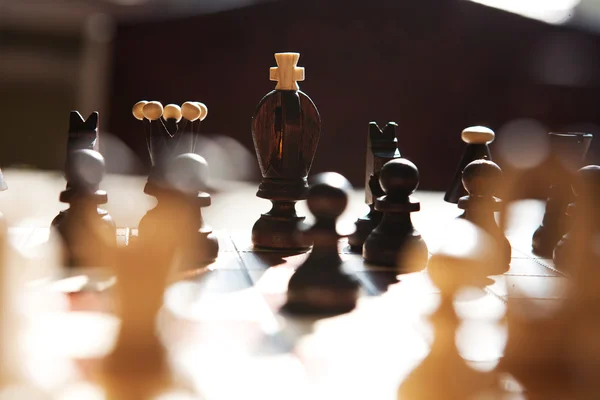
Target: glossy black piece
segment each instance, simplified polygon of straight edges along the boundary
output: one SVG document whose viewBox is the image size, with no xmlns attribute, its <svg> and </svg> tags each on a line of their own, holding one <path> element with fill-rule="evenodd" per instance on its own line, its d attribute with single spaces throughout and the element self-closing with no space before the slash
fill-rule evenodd
<svg viewBox="0 0 600 400">
<path fill-rule="evenodd" d="M 356 230 L 348 239 L 351 251 L 361 253 L 364 242 L 373 229 L 378 225 L 381 220 L 383 213 L 374 209 L 374 200 L 379 197 L 385 194 L 381 188 L 379 181 L 379 172 L 385 163 L 393 159 L 402 157 L 398 148 L 398 141 L 396 136 L 397 124 L 393 122 L 388 122 L 382 131 L 376 122 L 370 122 L 369 126 L 366 156 L 365 191 L 365 202 L 369 207 L 369 211 L 366 215 L 359 218 L 355 221 Z"/>
<path fill-rule="evenodd" d="M 380 223 L 368 236 L 363 247 L 363 257 L 367 262 L 381 266 L 397 269 L 401 272 L 410 272 L 424 269 L 427 263 L 428 253 L 426 244 L 420 234 L 413 226 L 410 214 L 420 210 L 420 203 L 409 196 L 418 188 L 419 176 L 417 167 L 407 159 L 400 158 L 387 162 L 381 170 L 379 181 L 385 195 L 377 199 L 374 206 L 375 210 L 382 212 L 383 216 Z"/>
<path fill-rule="evenodd" d="M 341 236 L 336 229 L 336 221 L 346 208 L 348 200 L 348 192 L 351 188 L 349 182 L 339 174 L 333 173 L 324 173 L 316 176 L 308 192 L 307 203 L 309 209 L 315 218 L 315 223 L 302 234 L 314 243 L 312 250 L 307 259 L 296 271 L 289 281 L 286 302 L 283 311 L 295 314 L 326 315 L 333 315 L 348 312 L 355 308 L 356 302 L 358 297 L 359 285 L 356 279 L 342 271 L 342 262 L 338 250 L 338 242 Z"/>
<path fill-rule="evenodd" d="M 551 257 L 557 243 L 569 229 L 569 221 L 566 215 L 567 207 L 574 199 L 571 189 L 574 173 L 583 164 L 593 136 L 585 133 L 549 133 L 550 143 L 550 155 L 546 169 L 552 176 L 552 183 L 549 189 L 544 216 L 541 224 L 536 230 L 532 238 L 532 249 L 535 254 L 545 257 Z"/>
</svg>

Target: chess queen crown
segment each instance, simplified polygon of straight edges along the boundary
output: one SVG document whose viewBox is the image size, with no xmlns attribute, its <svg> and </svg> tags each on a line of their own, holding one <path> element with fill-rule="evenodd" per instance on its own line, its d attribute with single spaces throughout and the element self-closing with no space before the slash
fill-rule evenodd
<svg viewBox="0 0 600 400">
<path fill-rule="evenodd" d="M 163 106 L 159 101 L 140 101 L 133 106 L 132 112 L 135 118 L 143 122 L 144 133 L 151 162 L 153 167 L 149 180 L 162 180 L 165 166 L 178 155 L 195 152 L 196 142 L 200 127 L 200 123 L 206 118 L 208 110 L 205 104 L 198 102 L 188 101 L 179 106 L 175 104 L 170 104 Z"/>
</svg>

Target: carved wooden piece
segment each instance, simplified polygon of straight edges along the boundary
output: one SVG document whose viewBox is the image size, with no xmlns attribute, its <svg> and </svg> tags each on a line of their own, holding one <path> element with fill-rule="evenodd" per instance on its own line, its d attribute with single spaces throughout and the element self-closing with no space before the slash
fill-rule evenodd
<svg viewBox="0 0 600 400">
<path fill-rule="evenodd" d="M 284 79 L 285 83 L 282 87 L 267 94 L 259 103 L 252 119 L 252 134 L 260 168 L 263 177 L 256 196 L 270 200 L 274 204 L 268 213 L 262 215 L 252 228 L 252 243 L 258 247 L 281 249 L 307 249 L 311 244 L 300 241 L 296 234 L 296 225 L 304 219 L 296 214 L 295 203 L 305 198 L 308 187 L 307 178 L 316 151 L 321 129 L 321 122 L 319 114 L 312 100 L 300 90 L 287 88 L 296 86 L 290 84 L 289 79 L 303 78 L 295 67 L 294 57 L 290 58 L 289 53 L 275 54 L 278 65 L 277 73 L 271 72 L 271 78 Z M 294 70 L 285 72 L 286 68 Z"/>
<path fill-rule="evenodd" d="M 551 150 L 548 168 L 553 179 L 549 189 L 543 221 L 534 233 L 532 240 L 532 249 L 536 254 L 546 257 L 551 257 L 555 246 L 568 230 L 568 220 L 566 213 L 568 205 L 574 200 L 571 188 L 574 172 L 583 164 L 592 139 L 592 135 L 583 133 L 549 133 Z"/>
<path fill-rule="evenodd" d="M 366 157 L 365 188 L 365 201 L 369 208 L 369 213 L 366 215 L 357 219 L 355 223 L 356 231 L 348 239 L 351 250 L 358 253 L 362 253 L 362 247 L 367 237 L 371 232 L 381 221 L 382 213 L 374 209 L 374 200 L 378 197 L 382 197 L 384 193 L 379 184 L 379 172 L 385 163 L 393 159 L 402 157 L 398 149 L 396 133 L 397 124 L 389 121 L 383 130 L 380 129 L 376 122 L 370 122 L 368 135 Z"/>
<path fill-rule="evenodd" d="M 502 174 L 501 169 L 493 162 L 486 160 L 475 160 L 466 166 L 462 175 L 463 186 L 469 194 L 459 199 L 458 207 L 465 212 L 459 217 L 471 222 L 486 232 L 495 240 L 498 247 L 498 263 L 495 273 L 500 274 L 508 271 L 511 258 L 511 246 L 504 233 L 498 225 L 495 219 L 495 212 L 500 211 L 502 201 L 493 195 L 495 189 L 499 184 Z"/>
<path fill-rule="evenodd" d="M 348 204 L 348 191 L 351 187 L 348 181 L 338 173 L 323 173 L 315 177 L 315 181 L 311 186 L 308 193 L 307 204 L 311 212 L 315 217 L 315 224 L 303 233 L 314 243 L 313 248 L 308 258 L 296 271 L 289 281 L 287 295 L 287 301 L 283 311 L 296 314 L 331 315 L 348 312 L 355 308 L 358 296 L 359 286 L 357 280 L 341 271 L 342 261 L 338 252 L 338 241 L 342 236 L 336 230 L 336 222 Z"/>
<path fill-rule="evenodd" d="M 461 134 L 461 138 L 466 145 L 458 167 L 455 173 L 451 186 L 447 191 L 444 198 L 446 202 L 457 204 L 459 199 L 467 194 L 462 184 L 462 173 L 465 167 L 471 162 L 479 159 L 492 160 L 491 154 L 489 148 L 489 144 L 494 140 L 495 136 L 494 132 L 489 128 L 481 126 L 473 126 L 463 130 Z"/>
<path fill-rule="evenodd" d="M 379 182 L 386 195 L 377 199 L 374 206 L 375 210 L 382 212 L 383 216 L 380 223 L 368 236 L 363 247 L 363 258 L 370 263 L 397 269 L 401 272 L 411 272 L 425 268 L 428 256 L 428 249 L 420 234 L 413 226 L 410 213 L 420 211 L 420 203 L 409 196 L 416 190 L 419 182 L 418 169 L 411 161 L 401 158 L 390 161 L 383 166 L 380 173 Z"/>
</svg>

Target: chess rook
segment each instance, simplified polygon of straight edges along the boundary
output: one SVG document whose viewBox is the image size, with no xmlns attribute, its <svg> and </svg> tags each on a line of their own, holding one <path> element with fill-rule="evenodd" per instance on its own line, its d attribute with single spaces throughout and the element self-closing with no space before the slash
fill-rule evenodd
<svg viewBox="0 0 600 400">
<path fill-rule="evenodd" d="M 550 143 L 550 157 L 546 168 L 552 176 L 551 185 L 549 189 L 543 221 L 534 233 L 532 239 L 532 249 L 536 254 L 550 258 L 557 243 L 568 230 L 569 221 L 566 215 L 568 205 L 574 200 L 571 185 L 575 171 L 582 166 L 592 139 L 592 135 L 584 133 L 549 133 Z"/>
<path fill-rule="evenodd" d="M 489 145 L 495 138 L 495 132 L 488 128 L 483 126 L 473 126 L 467 128 L 462 131 L 461 136 L 462 141 L 466 144 L 466 146 L 450 187 L 447 191 L 444 198 L 446 202 L 457 204 L 459 199 L 467 194 L 462 184 L 462 173 L 465 167 L 471 162 L 479 159 L 492 160 L 491 154 L 489 149 Z"/>
<path fill-rule="evenodd" d="M 399 158 L 387 162 L 380 171 L 379 182 L 385 194 L 375 200 L 374 210 L 382 212 L 383 216 L 379 224 L 368 236 L 363 247 L 363 258 L 370 263 L 395 268 L 402 272 L 421 270 L 426 266 L 428 255 L 428 249 L 420 234 L 413 226 L 410 213 L 420 211 L 420 203 L 409 196 L 416 190 L 419 183 L 419 174 L 416 165 L 404 158 Z"/>
<path fill-rule="evenodd" d="M 458 202 L 458 208 L 464 210 L 463 214 L 459 217 L 471 222 L 483 230 L 496 240 L 498 255 L 494 260 L 497 260 L 496 267 L 492 274 L 500 274 L 508 271 L 511 257 L 511 246 L 495 219 L 495 212 L 500 211 L 502 201 L 493 195 L 500 182 L 502 175 L 502 171 L 498 165 L 491 161 L 487 160 L 475 160 L 467 165 L 464 170 L 462 176 L 462 183 L 468 195 L 460 198 Z"/>
<path fill-rule="evenodd" d="M 256 196 L 272 201 L 272 209 L 257 220 L 252 230 L 252 241 L 255 246 L 264 248 L 304 250 L 310 248 L 310 243 L 302 242 L 297 234 L 297 225 L 305 218 L 296 215 L 295 202 L 305 199 L 308 187 L 307 179 L 321 132 L 321 120 L 317 109 L 310 98 L 299 89 L 296 81 L 304 79 L 304 69 L 296 66 L 299 58 L 299 53 L 279 53 L 274 55 L 278 66 L 271 68 L 270 77 L 278 82 L 276 88 L 265 96 L 259 103 L 252 119 L 252 135 L 262 175 L 262 179 Z"/>
<path fill-rule="evenodd" d="M 297 314 L 308 314 L 331 315 L 348 312 L 355 308 L 358 295 L 359 286 L 355 279 L 341 271 L 342 261 L 338 252 L 338 240 L 342 237 L 336 230 L 336 221 L 344 211 L 348 202 L 348 191 L 352 188 L 349 182 L 342 176 L 336 173 L 324 173 L 316 176 L 308 191 L 307 206 L 315 218 L 315 224 L 302 234 L 308 236 L 310 241 L 314 242 L 312 250 L 306 261 L 299 267 L 291 278 L 288 285 L 287 302 L 283 309 L 287 312 Z"/>
<path fill-rule="evenodd" d="M 355 233 L 350 236 L 348 240 L 352 251 L 362 254 L 362 249 L 364 242 L 373 229 L 378 225 L 381 220 L 383 213 L 374 209 L 374 200 L 378 197 L 382 197 L 384 193 L 379 183 L 379 171 L 387 161 L 402 157 L 398 148 L 398 141 L 396 135 L 397 124 L 389 121 L 382 131 L 376 122 L 370 122 L 369 125 L 366 156 L 365 191 L 365 201 L 369 208 L 369 213 L 366 215 L 357 219 L 355 223 L 356 229 Z"/>
</svg>

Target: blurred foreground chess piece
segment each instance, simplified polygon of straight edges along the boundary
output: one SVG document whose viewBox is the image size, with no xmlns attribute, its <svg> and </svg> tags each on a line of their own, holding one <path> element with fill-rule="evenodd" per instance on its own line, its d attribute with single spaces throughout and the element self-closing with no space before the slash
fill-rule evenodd
<svg viewBox="0 0 600 400">
<path fill-rule="evenodd" d="M 389 121 L 383 130 L 380 129 L 376 122 L 370 122 L 369 127 L 367 144 L 366 159 L 365 201 L 369 208 L 369 212 L 365 216 L 358 218 L 355 223 L 356 227 L 356 231 L 350 236 L 348 240 L 351 250 L 358 253 L 362 253 L 363 244 L 370 233 L 379 223 L 383 215 L 381 211 L 375 210 L 374 205 L 375 199 L 384 195 L 384 193 L 379 183 L 379 173 L 384 164 L 389 161 L 401 157 L 398 147 L 398 141 L 396 135 L 397 124 Z"/>
<path fill-rule="evenodd" d="M 453 301 L 457 292 L 466 287 L 480 287 L 486 276 L 493 272 L 489 269 L 490 261 L 495 255 L 495 242 L 483 231 L 465 220 L 454 220 L 448 232 L 447 239 L 430 259 L 427 271 L 432 281 L 440 290 L 441 301 L 439 307 L 430 317 L 433 328 L 434 339 L 429 354 L 408 376 L 401 384 L 398 391 L 398 400 L 477 399 L 479 394 L 493 390 L 496 384 L 495 374 L 473 370 L 460 355 L 456 346 L 456 338 L 460 322 L 455 310 Z"/>
<path fill-rule="evenodd" d="M 468 164 L 464 169 L 461 180 L 468 195 L 460 198 L 458 202 L 458 207 L 464 211 L 460 217 L 473 223 L 482 229 L 495 239 L 498 251 L 498 257 L 495 259 L 499 262 L 494 263 L 496 267 L 493 274 L 501 274 L 509 270 L 511 255 L 511 246 L 495 219 L 495 212 L 500 211 L 502 207 L 502 201 L 493 195 L 497 187 L 501 185 L 502 171 L 498 165 L 491 161 L 485 160 L 477 160 Z"/>
<path fill-rule="evenodd" d="M 181 107 L 175 104 L 168 104 L 164 107 L 159 101 L 147 101 L 143 100 L 138 102 L 133 106 L 132 113 L 135 118 L 142 121 L 144 133 L 152 168 L 145 191 L 152 190 L 152 186 L 161 185 L 164 179 L 165 169 L 171 160 L 181 154 L 194 153 L 201 122 L 206 118 L 208 111 L 207 107 L 202 103 L 193 101 L 184 102 Z"/>
<path fill-rule="evenodd" d="M 4 400 L 51 400 L 52 396 L 36 386 L 35 380 L 31 379 L 31 366 L 27 363 L 31 361 L 27 356 L 27 352 L 24 347 L 25 342 L 22 337 L 27 336 L 25 330 L 26 322 L 22 300 L 25 292 L 32 289 L 26 287 L 24 276 L 30 276 L 31 272 L 27 267 L 34 267 L 30 264 L 21 264 L 21 254 L 11 247 L 8 236 L 8 229 L 4 221 L 0 219 L 0 356 L 0 397 Z M 49 264 L 55 260 L 43 260 Z M 49 267 L 45 264 L 42 268 Z M 38 265 L 39 260 L 35 260 Z"/>
<path fill-rule="evenodd" d="M 5 179 L 1 169 L 0 170 L 0 192 L 5 191 L 9 188 L 8 187 Z M 4 219 L 3 218 L 3 215 L 0 211 L 0 220 Z"/>
<path fill-rule="evenodd" d="M 593 137 L 591 134 L 581 133 L 549 133 L 550 143 L 550 156 L 546 168 L 549 172 L 552 184 L 549 189 L 545 212 L 542 223 L 535 232 L 532 239 L 532 250 L 538 255 L 550 258 L 557 243 L 568 230 L 568 219 L 566 215 L 568 205 L 572 202 L 573 198 L 571 187 L 575 171 L 582 166 Z"/>
<path fill-rule="evenodd" d="M 178 249 L 166 246 L 158 237 L 150 237 L 142 242 L 137 242 L 135 246 L 119 249 L 116 266 L 114 270 L 117 282 L 116 287 L 118 315 L 121 321 L 118 337 L 113 351 L 102 362 L 99 373 L 99 380 L 105 392 L 107 400 L 119 400 L 123 399 L 140 400 L 167 398 L 175 392 L 188 391 L 178 387 L 169 365 L 165 348 L 158 337 L 156 320 L 163 303 L 163 298 L 174 260 L 178 255 Z M 185 399 L 193 399 L 190 393 L 186 393 Z"/>
<path fill-rule="evenodd" d="M 99 185 L 105 174 L 105 162 L 101 154 L 93 150 L 86 149 L 70 152 L 68 164 L 66 170 L 67 187 L 60 195 L 60 201 L 69 204 L 69 208 L 59 213 L 52 222 L 52 226 L 60 234 L 67 252 L 67 266 L 87 267 L 108 266 L 111 262 L 109 249 L 116 246 L 116 227 L 114 221 L 107 211 L 98 207 L 98 205 L 107 203 L 107 195 L 105 191 L 99 189 Z"/>
<path fill-rule="evenodd" d="M 492 160 L 491 154 L 489 148 L 489 144 L 495 140 L 495 132 L 486 127 L 480 126 L 473 126 L 464 129 L 461 134 L 461 139 L 466 145 L 465 149 L 451 185 L 445 195 L 444 200 L 451 203 L 457 204 L 460 198 L 468 194 L 462 184 L 462 174 L 465 167 L 471 162 L 479 159 Z"/>
<path fill-rule="evenodd" d="M 311 243 L 301 242 L 297 233 L 297 226 L 304 218 L 296 214 L 295 205 L 297 201 L 305 199 L 308 187 L 307 178 L 315 153 L 321 130 L 321 120 L 317 109 L 310 98 L 299 89 L 297 82 L 304 80 L 304 68 L 297 67 L 299 53 L 276 53 L 275 57 L 278 67 L 271 68 L 270 79 L 278 82 L 275 89 L 267 94 L 259 103 L 252 119 L 252 135 L 262 175 L 262 179 L 257 193 L 258 197 L 270 200 L 272 204 L 271 210 L 260 217 L 252 228 L 252 241 L 255 247 L 278 249 L 307 250 Z"/>
<path fill-rule="evenodd" d="M 140 222 L 138 233 L 140 241 L 149 240 L 160 242 L 166 247 L 181 250 L 182 260 L 186 269 L 191 268 L 202 267 L 214 261 L 217 257 L 219 248 L 217 239 L 212 230 L 205 222 L 202 215 L 201 209 L 211 205 L 211 197 L 207 192 L 208 166 L 204 158 L 196 154 L 189 153 L 180 155 L 171 161 L 165 172 L 163 186 L 151 186 L 151 194 L 157 198 L 158 202 L 155 208 L 147 212 Z"/>
<path fill-rule="evenodd" d="M 598 241 L 600 237 L 600 213 L 597 208 L 600 201 L 600 166 L 590 165 L 580 169 L 574 182 L 573 189 L 576 199 L 575 203 L 569 204 L 569 216 L 573 217 L 574 226 L 563 236 L 554 249 L 553 257 L 555 266 L 561 270 L 568 271 L 570 267 L 578 257 L 583 261 L 593 257 L 600 249 Z M 600 268 L 600 264 L 596 267 Z"/>
<path fill-rule="evenodd" d="M 308 191 L 307 200 L 307 206 L 315 218 L 315 223 L 302 234 L 307 236 L 314 244 L 311 252 L 306 260 L 296 271 L 289 281 L 287 296 L 287 302 L 284 307 L 284 311 L 296 314 L 333 315 L 348 312 L 355 308 L 358 296 L 359 286 L 356 280 L 341 270 L 342 262 L 338 250 L 338 241 L 342 237 L 336 229 L 337 220 L 344 211 L 348 202 L 348 193 L 352 188 L 349 182 L 342 175 L 335 173 L 323 173 L 316 176 Z"/>
<path fill-rule="evenodd" d="M 428 255 L 427 247 L 420 233 L 414 228 L 410 213 L 420 211 L 420 203 L 410 196 L 416 189 L 419 183 L 419 173 L 415 164 L 405 158 L 399 158 L 387 162 L 382 168 L 379 175 L 379 182 L 385 194 L 375 200 L 374 209 L 384 214 L 378 226 L 368 235 L 363 248 L 363 257 L 368 263 L 396 268 L 401 272 L 410 272 L 424 269 L 427 263 Z"/>
</svg>

